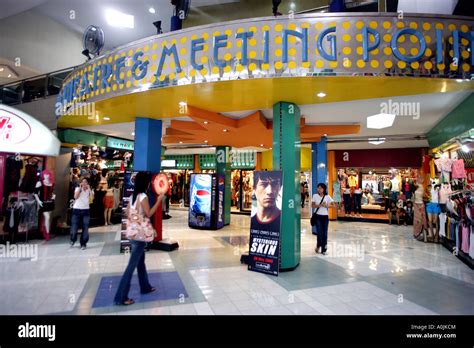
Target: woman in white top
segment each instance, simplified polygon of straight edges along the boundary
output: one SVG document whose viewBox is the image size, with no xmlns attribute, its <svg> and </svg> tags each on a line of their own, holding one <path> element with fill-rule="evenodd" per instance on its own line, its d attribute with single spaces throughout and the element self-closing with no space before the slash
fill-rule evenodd
<svg viewBox="0 0 474 348">
<path fill-rule="evenodd" d="M 154 291 L 157 289 L 152 287 L 149 282 L 145 264 L 145 252 L 146 242 L 131 240 L 131 253 L 129 262 L 120 282 L 114 301 L 118 305 L 132 305 L 135 301 L 127 297 L 130 289 L 130 284 L 135 268 L 137 269 L 140 288 L 142 294 L 146 294 Z M 149 218 L 153 215 L 166 196 L 161 193 L 157 198 L 155 204 L 150 208 L 148 197 L 146 193 L 150 187 L 151 177 L 149 173 L 145 172 L 139 172 L 135 178 L 135 184 L 133 196 L 129 204 L 141 214 Z"/>
<path fill-rule="evenodd" d="M 321 248 L 321 253 L 325 256 L 327 248 L 328 228 L 329 221 L 328 214 L 328 208 L 336 206 L 333 200 L 327 193 L 327 186 L 323 183 L 319 183 L 317 186 L 317 193 L 313 195 L 312 200 L 312 208 L 316 208 L 316 211 L 312 214 L 316 214 L 316 220 L 317 242 L 315 250 L 318 254 Z"/>
<path fill-rule="evenodd" d="M 85 250 L 89 239 L 89 235 L 88 231 L 90 220 L 90 202 L 93 198 L 94 194 L 90 187 L 87 179 L 83 178 L 81 181 L 80 186 L 75 189 L 74 194 L 74 201 L 71 220 L 71 239 L 70 244 L 72 248 L 77 240 L 77 234 L 80 221 L 82 221 L 82 232 L 80 240 L 81 249 Z"/>
</svg>

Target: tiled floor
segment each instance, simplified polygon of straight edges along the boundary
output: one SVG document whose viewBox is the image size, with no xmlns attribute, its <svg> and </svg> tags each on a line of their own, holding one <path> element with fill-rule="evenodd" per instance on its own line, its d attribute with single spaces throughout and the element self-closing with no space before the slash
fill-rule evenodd
<svg viewBox="0 0 474 348">
<path fill-rule="evenodd" d="M 174 282 L 184 285 L 186 295 L 160 296 L 128 306 L 113 306 L 102 297 L 102 307 L 93 306 L 101 286 L 111 277 L 120 277 L 126 266 L 129 256 L 119 253 L 119 225 L 91 229 L 91 239 L 87 250 L 81 251 L 78 247 L 70 248 L 67 236 L 59 236 L 49 242 L 33 241 L 38 249 L 37 260 L 10 258 L 0 258 L 0 314 L 83 314 L 219 315 L 370 315 L 474 314 L 474 272 L 439 245 L 414 242 L 410 227 L 356 222 L 330 222 L 329 254 L 325 256 L 314 253 L 315 237 L 311 234 L 308 220 L 302 220 L 301 243 L 301 261 L 296 270 L 274 277 L 248 271 L 240 262 L 240 255 L 248 249 L 249 215 L 232 215 L 232 224 L 218 231 L 191 230 L 187 226 L 187 215 L 185 211 L 172 211 L 172 219 L 164 221 L 164 237 L 178 240 L 181 248 L 173 252 L 149 251 L 146 255 L 147 268 L 150 274 L 175 274 Z M 156 284 L 159 291 L 165 291 L 164 287 Z"/>
</svg>

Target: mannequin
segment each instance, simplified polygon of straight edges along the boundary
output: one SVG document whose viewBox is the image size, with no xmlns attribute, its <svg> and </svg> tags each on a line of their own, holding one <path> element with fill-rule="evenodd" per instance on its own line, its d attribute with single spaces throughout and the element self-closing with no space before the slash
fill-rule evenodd
<svg viewBox="0 0 474 348">
<path fill-rule="evenodd" d="M 429 226 L 429 232 L 430 236 L 434 236 L 434 242 L 437 243 L 439 242 L 439 230 L 438 217 L 441 211 L 439 204 L 439 185 L 434 185 L 436 186 L 429 185 L 430 195 L 430 201 L 427 205 L 427 209 Z"/>
<path fill-rule="evenodd" d="M 55 208 L 55 194 L 53 193 L 54 189 L 54 175 L 48 170 L 46 169 L 41 172 L 40 179 L 36 185 L 37 193 L 35 193 L 35 197 L 37 200 L 40 207 L 40 212 L 42 213 L 43 221 L 41 228 L 44 237 L 47 242 L 50 238 L 50 230 L 51 218 L 50 220 L 51 213 Z"/>
<path fill-rule="evenodd" d="M 414 200 L 414 215 L 413 234 L 416 239 L 422 241 L 427 242 L 426 230 L 428 231 L 426 218 L 425 207 L 423 200 L 424 194 L 424 190 L 423 185 L 419 183 L 416 190 L 414 194 L 415 199 Z M 432 238 L 431 234 L 429 238 Z"/>
<path fill-rule="evenodd" d="M 394 175 L 390 181 L 391 183 L 391 194 L 390 196 L 392 201 L 397 202 L 398 200 L 398 196 L 400 192 L 400 185 L 401 183 L 397 176 Z"/>
<path fill-rule="evenodd" d="M 354 191 L 354 211 L 355 213 L 358 217 L 362 217 L 361 201 L 362 197 L 362 191 L 357 185 Z"/>
<path fill-rule="evenodd" d="M 106 183 L 102 183 L 102 189 L 106 191 L 105 195 L 103 199 L 104 209 L 104 217 L 105 225 L 111 225 L 111 220 L 110 222 L 112 210 L 114 209 L 115 199 L 114 192 L 113 188 L 107 188 L 107 184 Z"/>
</svg>

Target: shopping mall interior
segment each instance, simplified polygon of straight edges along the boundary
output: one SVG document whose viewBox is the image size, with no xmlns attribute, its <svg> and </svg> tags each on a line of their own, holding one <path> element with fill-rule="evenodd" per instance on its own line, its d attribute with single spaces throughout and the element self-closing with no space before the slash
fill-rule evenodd
<svg viewBox="0 0 474 348">
<path fill-rule="evenodd" d="M 34 0 L 24 1 L 0 0 L 0 315 L 474 315 L 474 115 L 474 9 L 470 0 L 291 0 L 275 1 L 229 0 Z"/>
</svg>

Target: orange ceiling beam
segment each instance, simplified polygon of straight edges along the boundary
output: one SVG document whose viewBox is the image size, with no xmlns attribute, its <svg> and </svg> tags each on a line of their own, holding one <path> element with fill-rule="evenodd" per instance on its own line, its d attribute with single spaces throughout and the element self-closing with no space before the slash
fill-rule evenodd
<svg viewBox="0 0 474 348">
<path fill-rule="evenodd" d="M 266 119 L 261 111 L 257 111 L 245 117 L 238 119 L 233 119 L 224 115 L 187 105 L 186 110 L 186 114 L 194 121 L 171 120 L 170 126 L 163 137 L 163 144 L 191 144 L 210 145 L 214 146 L 225 145 L 238 148 L 245 147 L 258 147 L 271 148 L 273 140 L 272 121 Z M 305 117 L 301 117 L 301 142 L 306 143 L 320 141 L 321 136 L 325 134 L 330 135 L 353 134 L 360 132 L 360 125 L 306 125 Z"/>
</svg>

